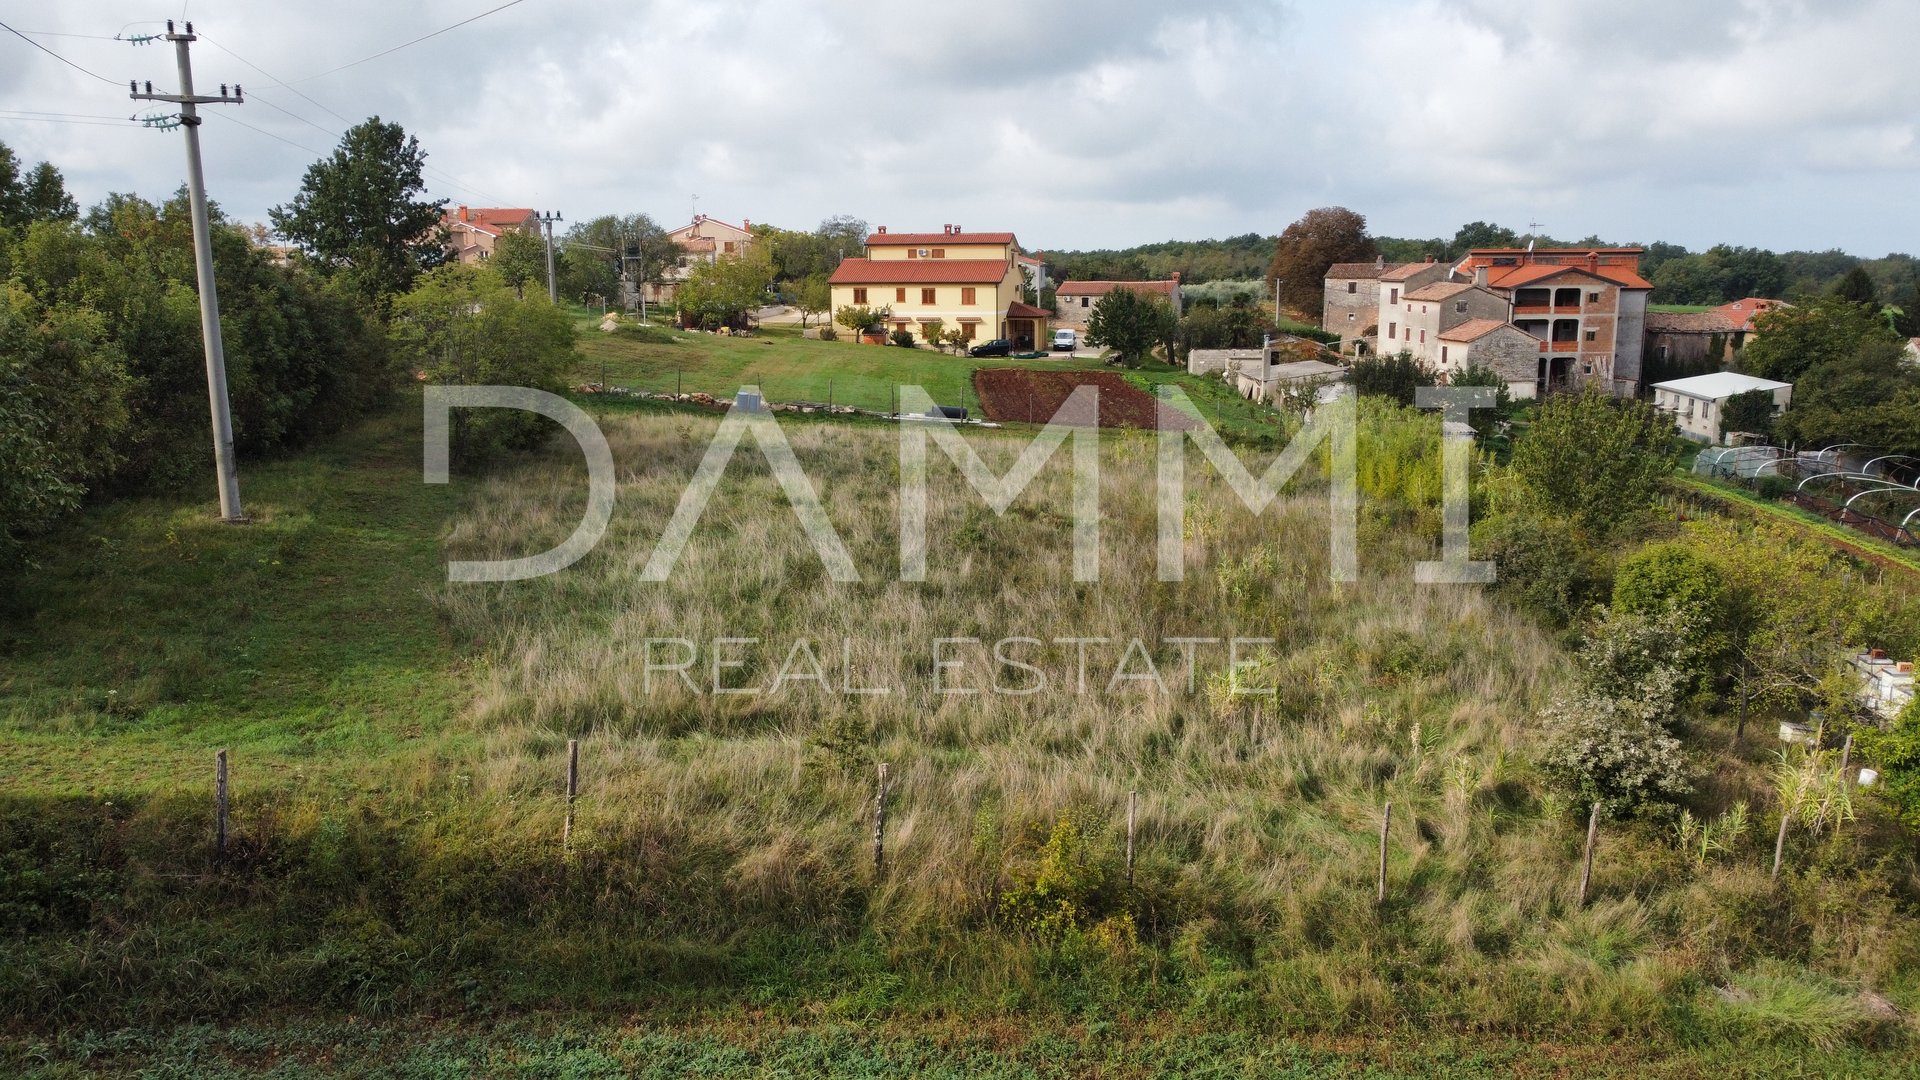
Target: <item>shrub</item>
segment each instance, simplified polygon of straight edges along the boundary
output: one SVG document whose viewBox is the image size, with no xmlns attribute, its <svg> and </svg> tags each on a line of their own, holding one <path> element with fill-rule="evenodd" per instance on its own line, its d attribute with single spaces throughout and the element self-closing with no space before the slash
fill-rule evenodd
<svg viewBox="0 0 1920 1080">
<path fill-rule="evenodd" d="M 1364 396 L 1381 396 L 1390 398 L 1404 406 L 1413 407 L 1417 387 L 1436 385 L 1436 377 L 1432 371 L 1413 358 L 1410 352 L 1402 351 L 1397 353 L 1361 358 L 1352 363 L 1349 372 L 1349 379 L 1357 394 Z"/>
<path fill-rule="evenodd" d="M 1689 643 L 1695 634 L 1693 621 L 1681 612 L 1671 611 L 1652 617 L 1615 609 L 1608 611 L 1589 627 L 1577 658 L 1583 680 L 1588 691 L 1643 719 L 1665 727 L 1674 723 L 1683 693 L 1702 677 L 1701 656 Z"/>
<path fill-rule="evenodd" d="M 895 346 L 905 348 L 913 348 L 916 344 L 914 336 L 911 331 L 903 327 L 896 327 L 889 335 L 891 343 Z"/>
<path fill-rule="evenodd" d="M 839 336 L 832 326 L 823 325 L 818 328 L 818 339 L 825 341 L 837 341 Z"/>
<path fill-rule="evenodd" d="M 1646 401 L 1617 399 L 1589 390 L 1577 395 L 1553 394 L 1540 404 L 1534 423 L 1515 446 L 1512 465 L 1540 506 L 1554 515 L 1571 516 L 1577 524 L 1596 532 L 1609 532 L 1651 506 L 1663 480 L 1671 474 L 1675 458 L 1673 421 Z"/>
<path fill-rule="evenodd" d="M 1475 557 L 1496 563 L 1495 589 L 1514 603 L 1556 627 L 1568 626 L 1581 611 L 1604 596 L 1605 568 L 1597 564 L 1593 546 L 1585 541 L 1576 529 L 1563 520 L 1520 513 L 1504 513 L 1475 523 L 1472 542 Z"/>
<path fill-rule="evenodd" d="M 1103 936 L 1133 939 L 1132 917 L 1122 913 L 1122 879 L 1111 853 L 1094 850 L 1094 842 L 1103 832 L 1097 823 L 1070 811 L 1056 821 L 1032 864 L 1012 872 L 1014 881 L 1001 896 L 999 908 L 1002 919 L 1019 932 L 1055 944 L 1075 933 L 1099 929 Z"/>
<path fill-rule="evenodd" d="M 1597 694 L 1588 693 L 1556 702 L 1541 714 L 1543 733 L 1539 764 L 1550 785 L 1582 807 L 1597 802 L 1608 817 L 1631 817 L 1672 807 L 1691 793 L 1693 770 L 1678 739 L 1628 706 Z"/>
</svg>

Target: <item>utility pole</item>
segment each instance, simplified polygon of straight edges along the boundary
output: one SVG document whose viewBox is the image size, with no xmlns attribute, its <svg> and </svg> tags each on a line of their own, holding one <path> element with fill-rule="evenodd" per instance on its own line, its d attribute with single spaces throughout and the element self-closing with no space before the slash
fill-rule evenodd
<svg viewBox="0 0 1920 1080">
<path fill-rule="evenodd" d="M 557 303 L 557 288 L 555 276 L 552 231 L 553 224 L 564 219 L 558 211 L 548 211 L 539 213 L 538 220 L 544 230 L 546 254 L 546 267 L 550 300 Z"/>
<path fill-rule="evenodd" d="M 179 79 L 179 94 L 154 93 L 150 81 L 141 88 L 130 81 L 130 98 L 179 104 L 178 120 L 185 132 L 193 239 L 220 506 L 221 520 L 231 523 L 245 523 L 239 491 L 214 269 L 212 258 L 207 205 L 198 136 L 197 105 L 215 103 L 244 103 L 240 85 L 233 85 L 231 97 L 222 83 L 219 96 L 194 94 L 189 48 L 195 37 L 191 22 L 184 24 L 185 33 L 175 33 L 173 21 L 168 20 L 166 39 L 175 44 Z"/>
</svg>

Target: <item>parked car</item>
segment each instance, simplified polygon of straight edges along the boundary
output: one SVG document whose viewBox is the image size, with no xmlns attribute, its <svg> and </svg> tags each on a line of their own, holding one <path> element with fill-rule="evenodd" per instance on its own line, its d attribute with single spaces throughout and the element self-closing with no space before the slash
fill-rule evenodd
<svg viewBox="0 0 1920 1080">
<path fill-rule="evenodd" d="M 1077 344 L 1077 335 L 1073 329 L 1056 329 L 1053 335 L 1052 344 L 1052 351 L 1071 351 L 1075 349 Z"/>
<path fill-rule="evenodd" d="M 1013 352 L 1012 342 L 1007 339 L 995 339 L 973 347 L 969 351 L 969 355 L 975 357 L 1008 356 Z"/>
</svg>

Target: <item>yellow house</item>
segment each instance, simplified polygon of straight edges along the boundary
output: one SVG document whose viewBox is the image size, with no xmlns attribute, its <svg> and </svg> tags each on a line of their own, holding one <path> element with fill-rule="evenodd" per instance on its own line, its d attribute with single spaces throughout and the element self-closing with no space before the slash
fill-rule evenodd
<svg viewBox="0 0 1920 1080">
<path fill-rule="evenodd" d="M 944 331 L 958 327 L 970 342 L 1006 337 L 1018 348 L 1044 347 L 1049 313 L 1021 301 L 1022 278 L 1017 241 L 1012 233 L 967 232 L 948 224 L 941 233 L 889 233 L 884 225 L 866 239 L 866 257 L 845 259 L 830 279 L 833 315 L 848 306 L 887 309 L 889 329 L 905 329 L 924 343 L 927 323 L 939 319 Z"/>
</svg>

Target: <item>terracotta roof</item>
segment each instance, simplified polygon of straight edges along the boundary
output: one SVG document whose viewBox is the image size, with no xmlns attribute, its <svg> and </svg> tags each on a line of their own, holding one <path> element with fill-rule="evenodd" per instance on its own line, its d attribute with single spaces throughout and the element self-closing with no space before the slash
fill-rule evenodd
<svg viewBox="0 0 1920 1080">
<path fill-rule="evenodd" d="M 1767 310 L 1779 307 L 1788 307 L 1793 306 L 1781 300 L 1755 297 L 1746 297 L 1713 309 L 1730 321 L 1740 324 L 1739 329 L 1751 329 L 1753 317 Z"/>
<path fill-rule="evenodd" d="M 1176 295 L 1180 282 L 1172 280 L 1137 281 L 1064 281 L 1056 287 L 1056 296 L 1103 296 L 1117 288 L 1135 292 L 1156 293 L 1170 297 Z"/>
<path fill-rule="evenodd" d="M 531 208 L 519 208 L 450 207 L 443 212 L 442 223 L 448 226 L 465 225 L 498 237 L 501 230 L 523 228 L 536 212 Z"/>
<path fill-rule="evenodd" d="M 1699 333 L 1703 334 L 1736 332 L 1743 329 L 1744 324 L 1723 314 L 1718 309 L 1701 312 L 1678 312 L 1648 311 L 1645 316 L 1645 330 L 1650 333 Z"/>
<path fill-rule="evenodd" d="M 1009 268 L 1007 262 L 996 260 L 929 259 L 924 260 L 848 258 L 842 261 L 829 280 L 834 284 L 879 285 L 910 284 L 997 284 L 1007 276 Z"/>
<path fill-rule="evenodd" d="M 698 215 L 688 223 L 668 231 L 670 235 L 705 224 L 715 224 L 734 231 L 751 234 L 751 230 L 744 224 L 736 225 L 704 215 Z"/>
<path fill-rule="evenodd" d="M 716 250 L 716 242 L 714 238 L 708 237 L 695 237 L 676 241 L 676 246 L 684 250 L 693 251 L 705 251 L 710 252 Z"/>
<path fill-rule="evenodd" d="M 1461 282 L 1442 281 L 1427 284 L 1403 295 L 1403 301 L 1438 301 L 1445 300 L 1459 293 L 1474 288 L 1471 283 Z"/>
<path fill-rule="evenodd" d="M 1488 319 L 1471 319 L 1442 332 L 1438 336 L 1439 340 L 1457 342 L 1472 342 L 1510 324 L 1500 320 Z"/>
<path fill-rule="evenodd" d="M 1017 301 L 1010 302 L 1005 315 L 1009 318 L 1041 318 L 1050 317 L 1052 313 L 1040 308 Z"/>
<path fill-rule="evenodd" d="M 1370 280 L 1377 279 L 1388 270 L 1396 268 L 1398 264 L 1391 266 L 1383 266 L 1373 262 L 1359 262 L 1357 263 L 1335 263 L 1330 266 L 1325 276 L 1326 278 L 1346 280 L 1351 279 Z"/>
<path fill-rule="evenodd" d="M 1437 267 L 1445 269 L 1445 264 L 1431 261 L 1423 261 L 1403 264 L 1386 270 L 1379 274 L 1379 281 L 1403 281 L 1420 271 Z"/>
<path fill-rule="evenodd" d="M 866 243 L 870 246 L 939 246 L 945 244 L 1015 244 L 1015 235 L 1010 232 L 891 233 L 876 232 L 867 236 Z"/>
<path fill-rule="evenodd" d="M 1493 287 L 1507 289 L 1517 288 L 1565 274 L 1575 274 L 1600 279 L 1627 289 L 1651 290 L 1652 285 L 1633 270 L 1626 267 L 1601 265 L 1594 267 L 1535 263 L 1511 267 L 1489 266 L 1488 283 Z"/>
<path fill-rule="evenodd" d="M 1619 255 L 1631 254 L 1636 256 L 1644 252 L 1644 248 L 1636 246 L 1612 247 L 1582 247 L 1542 248 L 1532 249 L 1524 247 L 1498 248 L 1478 248 L 1470 249 L 1469 258 L 1476 255 L 1520 255 L 1551 256 L 1584 255 L 1589 252 Z"/>
</svg>

